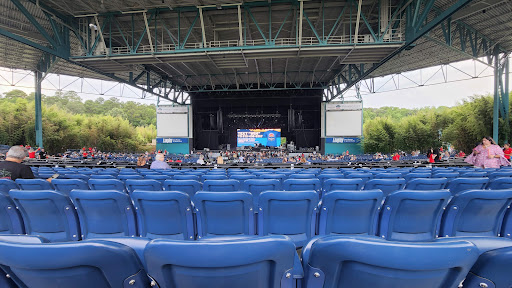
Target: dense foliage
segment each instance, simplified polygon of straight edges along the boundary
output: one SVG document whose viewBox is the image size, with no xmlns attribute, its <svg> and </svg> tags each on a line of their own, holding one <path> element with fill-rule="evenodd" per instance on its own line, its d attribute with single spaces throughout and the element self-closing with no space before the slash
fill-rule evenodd
<svg viewBox="0 0 512 288">
<path fill-rule="evenodd" d="M 493 116 L 493 96 L 475 96 L 454 107 L 425 108 L 413 110 L 393 107 L 385 107 L 377 109 L 368 108 L 364 109 L 364 137 L 363 144 L 365 152 L 370 153 L 376 152 L 391 153 L 398 150 L 407 151 L 418 150 L 425 152 L 432 147 L 433 148 L 450 143 L 455 149 L 468 152 L 485 136 L 492 136 Z M 495 139 L 501 144 L 511 140 L 510 128 L 511 124 L 500 119 L 499 126 L 499 139 Z"/>
<path fill-rule="evenodd" d="M 67 149 L 86 147 L 96 147 L 103 151 L 136 151 L 156 137 L 156 111 L 154 105 L 146 105 L 133 102 L 121 102 L 115 98 L 106 100 L 99 98 L 94 101 L 90 100 L 83 102 L 75 92 L 57 93 L 53 96 L 42 96 L 43 140 L 46 149 L 52 153 L 62 152 Z M 35 147 L 35 131 L 34 94 L 29 95 L 19 90 L 14 90 L 6 93 L 0 100 L 0 144 L 14 145 L 21 144 L 28 144 Z"/>
</svg>

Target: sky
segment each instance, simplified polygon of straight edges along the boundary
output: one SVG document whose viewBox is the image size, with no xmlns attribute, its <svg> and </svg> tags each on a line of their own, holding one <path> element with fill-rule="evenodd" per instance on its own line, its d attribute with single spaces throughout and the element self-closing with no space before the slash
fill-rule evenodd
<svg viewBox="0 0 512 288">
<path fill-rule="evenodd" d="M 454 106 L 474 95 L 484 95 L 493 93 L 493 69 L 485 64 L 480 60 L 469 60 L 447 65 L 433 67 L 374 79 L 374 89 L 376 93 L 369 93 L 370 81 L 363 82 L 360 87 L 364 108 L 375 108 L 390 106 L 413 109 L 425 107 Z M 148 94 L 146 99 L 141 99 L 141 91 L 135 88 L 113 82 L 87 79 L 51 74 L 43 82 L 43 95 L 53 95 L 59 88 L 65 91 L 73 90 L 77 92 L 84 100 L 115 97 L 122 101 L 134 101 L 146 104 L 156 104 L 156 97 Z M 4 93 L 18 88 L 28 93 L 34 92 L 34 82 L 33 73 L 26 71 L 0 68 L 0 93 Z M 345 96 L 345 100 L 352 100 L 356 94 L 354 87 Z"/>
</svg>

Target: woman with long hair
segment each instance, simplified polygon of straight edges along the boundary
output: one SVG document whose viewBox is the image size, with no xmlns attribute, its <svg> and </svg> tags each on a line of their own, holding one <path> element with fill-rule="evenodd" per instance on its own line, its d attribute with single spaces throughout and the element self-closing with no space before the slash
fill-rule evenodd
<svg viewBox="0 0 512 288">
<path fill-rule="evenodd" d="M 483 138 L 481 143 L 473 149 L 473 153 L 466 158 L 465 162 L 472 164 L 476 167 L 483 168 L 500 168 L 500 166 L 507 166 L 511 164 L 504 156 L 503 150 L 495 142 L 490 136 L 483 137 Z"/>
</svg>

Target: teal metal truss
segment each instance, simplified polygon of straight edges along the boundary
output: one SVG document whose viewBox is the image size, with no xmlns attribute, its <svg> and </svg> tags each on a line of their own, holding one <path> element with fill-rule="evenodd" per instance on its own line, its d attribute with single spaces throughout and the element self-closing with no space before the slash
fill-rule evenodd
<svg viewBox="0 0 512 288">
<path fill-rule="evenodd" d="M 510 52 L 501 54 L 499 50 L 495 49 L 494 62 L 494 96 L 493 119 L 493 137 L 496 141 L 503 140 L 504 142 L 508 142 L 511 130 L 510 115 L 510 106 L 509 102 L 510 90 L 509 84 L 510 72 Z M 500 117 L 504 123 L 503 127 L 504 129 L 501 139 L 499 136 L 499 123 Z"/>
</svg>

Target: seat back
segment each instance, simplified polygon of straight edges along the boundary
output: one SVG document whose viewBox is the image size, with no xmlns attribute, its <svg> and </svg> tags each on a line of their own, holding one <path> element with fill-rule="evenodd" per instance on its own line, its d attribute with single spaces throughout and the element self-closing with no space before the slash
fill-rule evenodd
<svg viewBox="0 0 512 288">
<path fill-rule="evenodd" d="M 18 208 L 22 216 L 26 233 L 30 235 L 36 235 L 41 236 L 53 242 L 78 241 L 80 237 L 79 221 L 73 204 L 66 194 L 50 190 L 31 191 L 17 190 L 11 190 L 9 194 Z"/>
<path fill-rule="evenodd" d="M 316 227 L 317 206 L 319 201 L 318 192 L 311 190 L 309 191 L 266 191 L 261 193 L 259 198 L 258 219 L 258 235 L 263 236 L 273 234 L 285 235 L 290 237 L 297 247 L 302 247 L 311 237 L 315 235 Z"/>
<path fill-rule="evenodd" d="M 227 191 L 239 191 L 240 186 L 240 182 L 236 180 L 232 179 L 228 179 L 230 180 L 205 180 L 203 184 L 203 190 L 206 191 L 229 192 Z"/>
<path fill-rule="evenodd" d="M 304 284 L 305 288 L 330 287 L 361 287 L 384 288 L 390 287 L 397 288 L 457 288 L 479 256 L 478 250 L 472 243 L 465 241 L 457 241 L 437 243 L 407 243 L 383 240 L 378 238 L 360 237 L 355 236 L 351 237 L 327 236 L 310 242 L 303 250 Z"/>
<path fill-rule="evenodd" d="M 336 191 L 327 192 L 323 197 L 320 212 L 318 232 L 319 235 L 340 234 L 354 234 L 375 235 L 376 220 L 383 197 L 383 193 L 379 190 L 357 191 L 359 190 L 347 191 L 334 190 Z M 340 180 L 338 179 L 330 179 L 333 180 Z"/>
<path fill-rule="evenodd" d="M 113 190 L 72 190 L 70 196 L 77 209 L 80 222 L 80 226 L 83 239 L 105 237 L 133 237 L 137 235 L 136 224 L 136 219 L 133 204 L 127 193 Z"/>
<path fill-rule="evenodd" d="M 171 176 L 158 174 L 146 174 L 144 177 L 144 179 L 149 180 L 156 180 L 160 182 L 163 186 L 164 181 L 167 180 L 171 179 Z"/>
<path fill-rule="evenodd" d="M 377 189 L 381 190 L 384 194 L 385 197 L 391 193 L 397 191 L 402 190 L 405 186 L 406 182 L 404 178 L 400 178 L 396 179 L 372 179 L 365 183 L 364 190 L 372 190 Z"/>
<path fill-rule="evenodd" d="M 463 178 L 459 177 L 447 183 L 446 189 L 450 190 L 453 196 L 454 195 L 462 191 L 471 190 L 479 190 L 484 189 L 489 181 L 489 179 L 485 177 Z"/>
<path fill-rule="evenodd" d="M 446 178 L 450 181 L 459 177 L 459 173 L 457 172 L 435 172 L 437 173 L 433 173 L 431 178 Z"/>
<path fill-rule="evenodd" d="M 243 184 L 245 180 L 254 179 L 258 178 L 257 177 L 257 176 L 247 173 L 241 174 L 243 173 L 232 173 L 234 174 L 230 174 L 229 178 L 232 179 L 237 180 L 242 184 Z"/>
<path fill-rule="evenodd" d="M 23 179 L 19 178 L 15 180 L 16 184 L 23 190 L 54 190 L 54 188 L 48 181 L 41 179 Z"/>
<path fill-rule="evenodd" d="M 482 172 L 475 171 L 473 172 L 469 172 L 463 173 L 462 172 L 460 176 L 464 178 L 476 178 L 487 177 L 487 172 Z"/>
<path fill-rule="evenodd" d="M 235 192 L 221 192 L 201 191 L 196 193 L 193 199 L 196 216 L 197 234 L 199 238 L 210 236 L 239 235 L 255 235 L 253 200 L 250 193 L 241 191 Z"/>
<path fill-rule="evenodd" d="M 283 190 L 288 191 L 304 191 L 313 190 L 319 192 L 321 189 L 321 184 L 320 180 L 316 178 L 299 179 L 295 179 L 291 178 L 293 179 L 288 179 L 283 182 Z"/>
<path fill-rule="evenodd" d="M 493 190 L 506 189 L 512 189 L 512 177 L 498 177 L 500 178 L 495 178 L 489 181 L 488 186 L 487 184 L 487 189 Z"/>
<path fill-rule="evenodd" d="M 512 189 L 506 190 L 470 190 L 458 193 L 452 199 L 446 208 L 442 218 L 440 236 L 498 236 L 503 222 L 504 215 L 512 201 Z M 503 229 L 506 234 L 507 229 Z"/>
<path fill-rule="evenodd" d="M 407 182 L 406 187 L 407 190 L 438 190 L 445 189 L 446 186 L 448 182 L 448 179 L 444 178 L 413 178 Z"/>
<path fill-rule="evenodd" d="M 312 173 L 307 173 L 303 172 L 305 173 L 299 173 L 290 175 L 289 178 L 290 179 L 309 179 L 316 178 L 316 174 Z"/>
<path fill-rule="evenodd" d="M 444 208 L 451 196 L 450 192 L 446 190 L 428 191 L 403 190 L 392 193 L 387 196 L 380 212 L 379 227 L 378 235 L 386 240 L 405 241 L 431 241 L 435 239 L 437 235 L 439 221 Z"/>
<path fill-rule="evenodd" d="M 300 272 L 294 271 L 295 257 L 295 247 L 290 240 L 282 236 L 270 236 L 229 241 L 193 241 L 183 242 L 164 240 L 154 240 L 147 245 L 144 255 L 148 266 L 148 273 L 158 284 L 160 288 L 175 288 L 198 287 L 220 288 L 229 287 L 260 288 L 287 288 L 294 287 L 295 278 Z M 300 265 L 296 265 L 297 270 L 301 270 Z M 229 255 L 229 257 L 223 257 L 219 255 Z"/>
<path fill-rule="evenodd" d="M 165 191 L 179 191 L 188 194 L 191 199 L 197 191 L 201 190 L 201 184 L 199 181 L 191 180 L 165 180 L 163 186 Z"/>
<path fill-rule="evenodd" d="M 336 179 L 329 178 L 324 181 L 323 187 L 324 193 L 326 193 L 330 191 L 339 190 L 347 190 L 351 191 L 360 190 L 363 188 L 365 182 L 364 180 L 359 178 L 345 179 L 340 179 L 336 178 Z"/>
<path fill-rule="evenodd" d="M 21 287 L 66 287 L 83 288 L 96 287 L 100 288 L 121 287 L 151 287 L 141 263 L 133 249 L 121 244 L 104 241 L 88 241 L 46 244 L 26 244 L 0 241 L 0 265 L 7 268 L 14 281 Z"/>
<path fill-rule="evenodd" d="M 209 174 L 202 175 L 201 177 L 201 181 L 210 180 L 224 180 L 228 179 L 226 175 L 222 173 L 223 174 L 214 173 L 210 172 Z"/>
<path fill-rule="evenodd" d="M 260 176 L 259 175 L 259 179 L 276 179 L 280 181 L 280 184 L 282 184 L 284 180 L 288 178 L 289 177 L 285 174 L 281 174 L 280 173 L 276 174 L 264 174 Z"/>
<path fill-rule="evenodd" d="M 124 183 L 120 180 L 116 179 L 90 179 L 88 182 L 89 186 L 91 190 L 113 190 L 122 192 L 126 192 L 126 188 Z"/>
<path fill-rule="evenodd" d="M 0 179 L 0 193 L 7 195 L 8 195 L 9 190 L 14 189 L 19 189 L 18 185 L 13 181 L 9 179 Z"/>
<path fill-rule="evenodd" d="M 10 197 L 5 194 L 0 193 L 0 236 L 6 234 L 23 234 L 25 233 L 23 221 L 20 213 L 15 204 Z"/>
<path fill-rule="evenodd" d="M 163 190 L 161 182 L 157 181 L 158 180 L 146 179 L 129 179 L 125 181 L 128 192 L 131 193 L 135 190 L 154 191 L 161 191 Z"/>
<path fill-rule="evenodd" d="M 420 172 L 414 173 L 408 173 L 403 176 L 404 179 L 406 179 L 406 181 L 409 181 L 413 179 L 422 178 L 431 178 L 431 173 L 418 173 Z"/>
<path fill-rule="evenodd" d="M 63 193 L 69 196 L 69 194 L 73 189 L 88 190 L 89 190 L 89 186 L 88 186 L 87 182 L 79 179 L 53 179 L 52 182 L 53 186 L 54 186 L 56 191 Z"/>
<path fill-rule="evenodd" d="M 200 176 L 196 175 L 180 175 L 182 174 L 173 176 L 173 179 L 176 180 L 189 180 L 200 181 Z"/>
<path fill-rule="evenodd" d="M 346 179 L 359 178 L 363 180 L 364 182 L 365 183 L 372 179 L 373 179 L 373 174 L 369 173 L 364 173 L 352 172 L 350 173 L 346 173 L 344 177 Z"/>
<path fill-rule="evenodd" d="M 60 175 L 59 178 L 66 179 L 79 179 L 84 181 L 88 181 L 90 179 L 90 175 L 78 174 L 71 173 L 71 174 Z M 52 179 L 52 183 L 53 185 L 53 181 Z"/>
<path fill-rule="evenodd" d="M 402 173 L 390 172 L 385 172 L 383 173 L 379 173 L 374 176 L 374 179 L 395 179 L 402 178 Z"/>
<path fill-rule="evenodd" d="M 281 183 L 279 179 L 250 179 L 244 181 L 241 190 L 246 191 L 251 193 L 253 197 L 254 207 L 257 207 L 259 196 L 263 191 L 269 191 L 282 190 Z"/>
<path fill-rule="evenodd" d="M 136 209 L 139 236 L 152 239 L 159 238 L 165 238 L 179 240 L 194 240 L 194 229 L 193 214 L 189 196 L 185 193 L 176 191 L 151 191 L 135 190 L 131 195 L 134 204 Z"/>
</svg>

